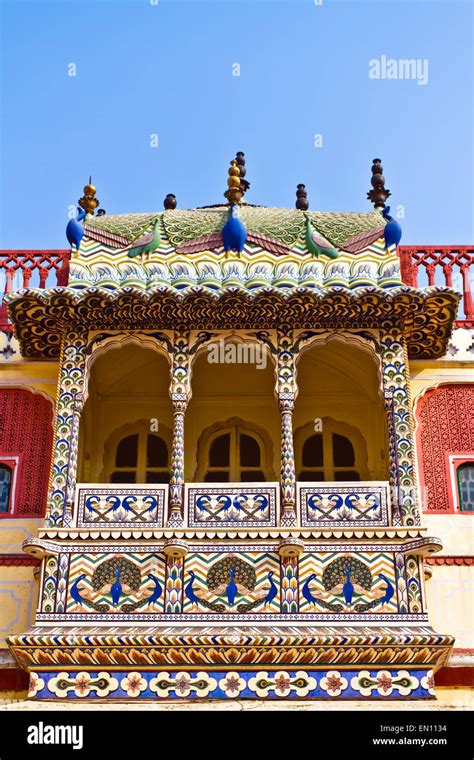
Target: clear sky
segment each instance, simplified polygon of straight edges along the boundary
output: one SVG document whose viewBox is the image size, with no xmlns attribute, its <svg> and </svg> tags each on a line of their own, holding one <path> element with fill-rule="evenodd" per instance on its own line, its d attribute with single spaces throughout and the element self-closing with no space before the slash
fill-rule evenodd
<svg viewBox="0 0 474 760">
<path fill-rule="evenodd" d="M 165 193 L 174 192 L 181 208 L 224 202 L 228 165 L 238 149 L 246 152 L 249 203 L 293 207 L 297 182 L 306 183 L 312 210 L 367 211 L 373 207 L 366 199 L 373 157 L 382 158 L 392 208 L 402 206 L 404 244 L 473 244 L 473 3 L 469 0 L 349 0 L 289 0 L 93 0 L 22 1 L 2 0 L 0 65 L 2 96 L 0 248 L 67 248 L 65 232 L 70 204 L 75 204 L 90 173 L 97 188 L 97 196 L 109 214 L 160 210 Z M 383 57 L 396 61 L 390 72 L 398 78 L 374 78 L 374 58 L 383 68 Z M 420 67 L 414 78 L 404 79 L 398 60 L 415 59 Z"/>
</svg>

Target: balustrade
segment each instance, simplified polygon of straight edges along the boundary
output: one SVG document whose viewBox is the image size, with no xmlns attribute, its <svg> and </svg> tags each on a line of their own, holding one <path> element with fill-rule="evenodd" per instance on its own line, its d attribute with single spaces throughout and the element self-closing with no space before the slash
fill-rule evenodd
<svg viewBox="0 0 474 760">
<path fill-rule="evenodd" d="M 424 246 L 418 247 L 400 246 L 398 250 L 400 258 L 402 280 L 405 284 L 414 287 L 422 287 L 423 285 L 420 281 L 420 272 L 426 275 L 428 286 L 442 285 L 462 291 L 463 297 L 461 304 L 464 317 L 460 316 L 455 323 L 455 327 L 474 328 L 474 307 L 470 283 L 470 268 L 474 258 L 474 246 Z M 456 282 L 457 278 L 462 281 Z"/>
</svg>

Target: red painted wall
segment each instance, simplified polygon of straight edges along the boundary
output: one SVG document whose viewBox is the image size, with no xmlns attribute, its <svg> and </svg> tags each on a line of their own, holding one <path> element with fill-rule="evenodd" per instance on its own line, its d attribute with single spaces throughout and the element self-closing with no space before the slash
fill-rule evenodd
<svg viewBox="0 0 474 760">
<path fill-rule="evenodd" d="M 52 449 L 53 432 L 52 427 L 53 411 L 51 403 L 43 396 L 21 389 L 0 389 L 0 457 L 19 456 L 19 461 L 16 477 L 16 485 L 13 510 L 8 513 L 2 513 L 0 517 L 41 517 L 45 514 Z"/>
<path fill-rule="evenodd" d="M 428 391 L 418 402 L 416 407 L 418 464 L 423 496 L 423 511 L 446 513 L 453 511 L 452 501 L 450 497 L 450 475 L 448 463 L 448 454 L 466 454 L 468 459 L 474 459 L 474 385 L 451 384 Z"/>
</svg>

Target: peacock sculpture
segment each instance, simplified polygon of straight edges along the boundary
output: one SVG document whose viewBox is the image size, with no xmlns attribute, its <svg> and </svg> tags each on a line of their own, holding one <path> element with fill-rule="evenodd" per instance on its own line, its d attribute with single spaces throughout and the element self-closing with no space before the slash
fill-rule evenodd
<svg viewBox="0 0 474 760">
<path fill-rule="evenodd" d="M 387 222 L 384 229 L 385 246 L 387 251 L 392 246 L 397 247 L 402 237 L 402 230 L 400 225 L 390 214 L 390 206 L 388 206 L 383 209 L 382 215 Z"/>
<path fill-rule="evenodd" d="M 84 231 L 82 223 L 86 216 L 86 211 L 78 206 L 78 212 L 76 218 L 70 219 L 66 228 L 66 236 L 70 245 L 76 247 L 76 252 L 79 251 L 82 239 L 84 235 Z"/>
<path fill-rule="evenodd" d="M 161 219 L 160 217 L 156 219 L 152 232 L 145 233 L 138 238 L 127 252 L 128 258 L 133 258 L 144 255 L 148 256 L 159 247 L 161 239 L 161 234 L 160 230 L 161 224 Z"/>
<path fill-rule="evenodd" d="M 222 238 L 226 254 L 233 250 L 237 251 L 240 255 L 244 247 L 247 235 L 246 228 L 241 218 L 240 211 L 237 204 L 233 204 L 230 210 L 229 217 L 222 230 Z"/>
<path fill-rule="evenodd" d="M 339 254 L 338 250 L 325 238 L 317 231 L 311 221 L 310 217 L 305 213 L 306 223 L 305 243 L 308 249 L 313 256 L 318 257 L 324 255 L 332 259 L 338 258 Z"/>
</svg>

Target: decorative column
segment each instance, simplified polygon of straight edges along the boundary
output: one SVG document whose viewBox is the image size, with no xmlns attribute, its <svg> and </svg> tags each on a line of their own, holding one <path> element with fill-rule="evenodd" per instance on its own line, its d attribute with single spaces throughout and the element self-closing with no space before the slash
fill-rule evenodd
<svg viewBox="0 0 474 760">
<path fill-rule="evenodd" d="M 391 486 L 394 524 L 419 525 L 420 519 L 417 502 L 416 485 L 412 439 L 411 420 L 412 410 L 411 406 L 407 354 L 403 328 L 389 324 L 384 326 L 381 332 L 381 339 L 384 391 L 388 417 L 389 441 L 390 481 Z"/>
<path fill-rule="evenodd" d="M 296 484 L 294 454 L 293 439 L 293 415 L 294 401 L 293 394 L 284 394 L 284 397 L 280 396 L 281 430 L 281 471 L 280 476 L 282 507 L 281 520 L 282 526 L 289 527 L 296 525 Z"/>
<path fill-rule="evenodd" d="M 292 345 L 293 330 L 288 326 L 283 324 L 278 330 L 278 378 L 277 382 L 278 398 L 281 417 L 281 469 L 280 474 L 281 496 L 281 526 L 290 527 L 297 525 L 296 508 L 296 482 L 293 437 L 293 414 L 295 393 L 294 392 L 294 355 Z"/>
<path fill-rule="evenodd" d="M 84 371 L 88 333 L 88 329 L 80 324 L 68 328 L 62 339 L 55 423 L 55 431 L 52 466 L 46 522 L 46 526 L 70 526 L 77 472 L 78 436 L 84 380 Z"/>
<path fill-rule="evenodd" d="M 171 462 L 171 466 L 168 527 L 183 527 L 183 504 L 184 482 L 184 421 L 187 404 L 187 394 L 183 393 L 172 393 L 173 415 L 173 432 Z"/>
<path fill-rule="evenodd" d="M 167 526 L 172 527 L 182 527 L 184 512 L 183 508 L 184 500 L 184 418 L 190 395 L 189 363 L 190 359 L 190 335 L 188 329 L 183 329 L 174 333 L 172 352 L 172 374 L 170 390 L 173 410 L 173 432 L 172 443 L 168 517 Z"/>
</svg>

